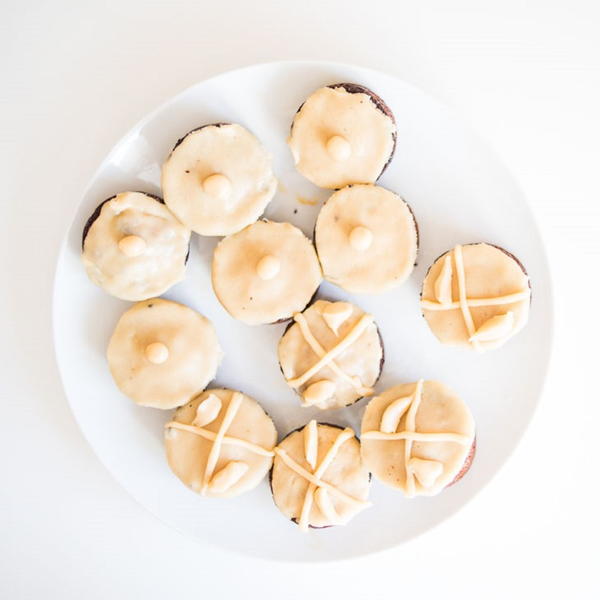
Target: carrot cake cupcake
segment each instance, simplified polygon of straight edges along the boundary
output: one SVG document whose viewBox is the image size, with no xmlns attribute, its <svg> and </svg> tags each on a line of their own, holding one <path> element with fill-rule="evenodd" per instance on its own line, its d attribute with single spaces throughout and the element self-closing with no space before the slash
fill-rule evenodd
<svg viewBox="0 0 600 600">
<path fill-rule="evenodd" d="M 405 201 L 393 192 L 379 186 L 370 184 L 360 184 L 345 187 L 335 192 L 324 204 L 318 216 L 315 231 L 315 242 L 325 279 L 352 293 L 378 294 L 398 286 L 404 282 L 411 273 L 416 262 L 418 242 L 418 230 L 413 214 Z"/>
<path fill-rule="evenodd" d="M 274 195 L 277 185 L 271 166 L 271 157 L 256 138 L 247 130 L 239 124 L 219 123 L 201 127 L 192 131 L 178 141 L 162 168 L 161 184 L 166 204 L 181 221 L 193 231 L 206 236 L 225 236 L 240 230 L 259 218 Z"/>
<path fill-rule="evenodd" d="M 108 345 L 107 357 L 111 373 L 120 390 L 138 404 L 155 408 L 168 409 L 183 405 L 201 392 L 214 377 L 223 355 L 217 339 L 215 329 L 209 320 L 189 307 L 165 299 L 155 298 L 132 305 L 120 318 Z"/>
<path fill-rule="evenodd" d="M 82 239 L 82 260 L 89 278 L 111 295 L 128 301 L 140 301 L 163 293 L 184 278 L 187 258 L 189 250 L 190 230 L 179 222 L 159 197 L 140 192 L 123 192 L 105 200 L 93 213 L 84 227 Z"/>
<path fill-rule="evenodd" d="M 292 432 L 277 445 L 271 475 L 271 487 L 275 504 L 284 515 L 295 522 L 305 531 L 309 527 L 320 528 L 345 524 L 370 504 L 367 499 L 370 485 L 370 474 L 361 459 L 360 444 L 352 429 L 317 422 L 312 420 L 302 429 Z"/>
<path fill-rule="evenodd" d="M 321 268 L 313 245 L 301 230 L 290 224 L 261 220 L 222 240 L 214 250 L 212 265 L 212 283 L 217 298 L 231 316 L 250 325 L 271 323 L 288 319 L 295 313 L 304 309 L 310 301 L 322 280 Z"/>
<path fill-rule="evenodd" d="M 281 338 L 278 348 L 279 363 L 287 384 L 302 397 L 302 406 L 315 406 L 322 409 L 338 408 L 352 404 L 362 397 L 372 395 L 373 387 L 380 375 L 384 358 L 382 342 L 373 316 L 350 303 L 318 300 L 303 312 L 294 314 L 294 321 Z"/>
<path fill-rule="evenodd" d="M 528 320 L 531 292 L 528 275 L 520 262 L 506 250 L 486 243 L 458 246 L 439 257 L 430 268 L 423 282 L 421 304 L 423 314 L 431 330 L 443 344 L 470 348 L 480 352 L 501 346 L 523 328 Z"/>
<path fill-rule="evenodd" d="M 307 98 L 294 117 L 288 142 L 298 171 L 319 187 L 337 189 L 353 183 L 373 183 L 378 179 L 392 158 L 396 141 L 396 125 L 392 112 L 379 96 L 364 86 L 350 83 L 339 83 L 318 89 Z"/>
<path fill-rule="evenodd" d="M 277 440 L 277 432 L 271 419 L 256 401 L 243 393 L 227 389 L 209 389 L 177 410 L 172 420 L 166 424 L 165 437 L 167 460 L 172 470 L 183 483 L 197 493 L 210 497 L 230 497 L 237 496 L 256 487 L 269 471 L 273 461 L 273 449 Z"/>
<path fill-rule="evenodd" d="M 398 489 L 410 498 L 417 495 L 433 496 L 463 477 L 471 466 L 475 450 L 475 427 L 472 415 L 465 403 L 447 387 L 438 382 L 421 380 L 416 383 L 402 384 L 389 389 L 372 399 L 367 406 L 362 420 L 361 447 L 363 460 L 376 479 L 391 487 Z"/>
</svg>

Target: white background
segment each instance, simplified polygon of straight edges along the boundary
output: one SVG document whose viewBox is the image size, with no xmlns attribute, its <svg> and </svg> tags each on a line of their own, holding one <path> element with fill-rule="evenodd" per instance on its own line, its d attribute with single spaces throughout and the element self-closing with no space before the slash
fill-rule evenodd
<svg viewBox="0 0 600 600">
<path fill-rule="evenodd" d="M 595 381 L 599 367 L 600 235 L 600 11 L 596 2 L 378 1 L 159 1 L 85 2 L 4 0 L 0 5 L 1 194 L 0 393 L 4 418 L 0 438 L 0 598 L 194 598 L 209 594 L 211 598 L 315 598 L 329 591 L 349 598 L 422 597 L 498 598 L 555 597 L 591 598 L 600 595 L 598 577 L 600 526 L 599 443 L 600 399 Z M 144 511 L 111 479 L 82 438 L 71 416 L 58 379 L 51 342 L 50 297 L 55 259 L 63 232 L 93 171 L 117 139 L 150 110 L 190 84 L 229 68 L 262 61 L 296 58 L 322 59 L 354 63 L 386 71 L 417 85 L 453 106 L 493 146 L 520 181 L 538 219 L 548 248 L 556 291 L 556 341 L 548 384 L 531 428 L 502 472 L 470 505 L 444 525 L 404 547 L 358 561 L 318 565 L 274 564 L 235 557 L 187 540 Z"/>
</svg>

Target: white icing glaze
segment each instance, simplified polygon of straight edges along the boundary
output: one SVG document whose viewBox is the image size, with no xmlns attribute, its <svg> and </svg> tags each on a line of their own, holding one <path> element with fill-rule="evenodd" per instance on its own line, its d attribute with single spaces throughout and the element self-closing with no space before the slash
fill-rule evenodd
<svg viewBox="0 0 600 600">
<path fill-rule="evenodd" d="M 154 298 L 131 306 L 120 318 L 108 345 L 107 357 L 112 376 L 123 393 L 139 404 L 164 409 L 177 407 L 187 402 L 206 386 L 216 373 L 222 354 L 214 328 L 208 319 L 190 308 L 178 303 L 158 298 Z M 146 354 L 148 347 L 159 348 L 164 345 L 168 353 L 167 360 L 151 362 Z"/>
<path fill-rule="evenodd" d="M 289 318 L 296 312 L 305 308 L 322 280 L 321 268 L 314 248 L 309 240 L 299 229 L 288 223 L 279 223 L 261 220 L 222 240 L 214 250 L 212 265 L 212 284 L 217 297 L 226 310 L 235 318 L 251 325 L 270 323 Z M 266 278 L 261 277 L 257 267 L 268 255 L 271 265 L 267 265 L 270 276 L 275 260 L 279 267 L 275 276 Z"/>
<path fill-rule="evenodd" d="M 240 230 L 258 219 L 276 192 L 277 183 L 271 168 L 271 157 L 251 133 L 238 124 L 206 126 L 188 134 L 173 151 L 163 166 L 161 184 L 167 204 L 182 222 L 201 235 L 228 235 Z"/>
<path fill-rule="evenodd" d="M 365 411 L 362 423 L 361 446 L 363 460 L 373 475 L 386 484 L 403 491 L 406 496 L 421 495 L 436 495 L 452 482 L 461 470 L 471 450 L 475 434 L 473 418 L 466 404 L 444 385 L 433 381 L 421 381 L 416 384 L 404 384 L 391 388 L 370 401 Z M 404 413 L 395 433 L 384 433 L 379 430 L 385 412 L 397 399 L 408 397 L 412 399 L 410 406 Z M 418 460 L 439 463 L 442 469 L 434 464 L 426 464 Z"/>
<path fill-rule="evenodd" d="M 313 471 L 315 470 L 318 452 L 318 437 L 317 424 L 315 420 L 311 420 L 305 427 L 303 431 L 304 437 L 304 441 L 305 457 L 307 462 Z"/>
<path fill-rule="evenodd" d="M 353 185 L 337 191 L 324 204 L 318 216 L 315 229 L 315 242 L 325 278 L 352 293 L 380 293 L 401 285 L 413 270 L 417 255 L 417 230 L 413 216 L 407 204 L 396 194 L 377 185 Z"/>
<path fill-rule="evenodd" d="M 273 422 L 253 399 L 243 394 L 224 389 L 212 389 L 206 391 L 191 402 L 177 410 L 172 421 L 166 424 L 165 441 L 169 465 L 182 482 L 199 493 L 215 497 L 233 497 L 256 487 L 271 467 L 277 435 Z M 198 414 L 198 406 L 211 397 L 217 398 L 221 404 L 221 410 L 214 420 L 202 427 L 192 425 Z M 171 435 L 174 430 L 179 434 L 175 438 Z"/>
<path fill-rule="evenodd" d="M 314 405 L 322 409 L 345 406 L 364 396 L 373 394 L 372 386 L 378 378 L 383 353 L 377 330 L 372 315 L 366 314 L 356 306 L 350 305 L 352 312 L 339 326 L 339 330 L 334 333 L 324 317 L 331 302 L 319 300 L 305 311 L 294 316 L 295 324 L 285 333 L 280 342 L 278 351 L 279 359 L 284 375 L 289 385 L 297 390 L 306 400 L 305 393 L 313 384 L 327 380 L 335 385 L 334 395 L 325 401 L 315 401 Z"/>
<path fill-rule="evenodd" d="M 309 526 L 320 527 L 345 523 L 370 504 L 367 500 L 369 488 L 369 475 L 360 458 L 360 446 L 351 429 L 342 430 L 328 425 L 316 424 L 317 444 L 317 459 L 314 466 L 308 463 L 305 449 L 306 429 L 316 427 L 309 424 L 304 430 L 295 432 L 287 436 L 275 449 L 276 456 L 274 461 L 272 475 L 272 487 L 275 503 L 285 516 L 298 522 L 301 529 L 306 530 Z"/>
<path fill-rule="evenodd" d="M 334 382 L 326 379 L 314 382 L 305 389 L 302 395 L 303 399 L 303 406 L 322 406 L 327 405 L 328 401 L 334 396 L 336 387 Z"/>
<path fill-rule="evenodd" d="M 528 318 L 531 293 L 528 278 L 519 265 L 511 256 L 491 245 L 481 243 L 456 247 L 438 259 L 431 267 L 423 284 L 421 307 L 431 329 L 443 344 L 467 346 L 481 351 L 499 347 L 524 327 Z M 446 277 L 443 270 L 450 271 L 450 283 L 445 283 L 444 302 L 437 296 L 442 282 Z M 454 261 L 454 269 L 446 267 Z"/>
<path fill-rule="evenodd" d="M 364 93 L 349 93 L 342 87 L 332 88 L 325 87 L 316 91 L 308 98 L 295 116 L 288 142 L 297 168 L 304 176 L 320 187 L 335 189 L 354 183 L 372 183 L 378 178 L 393 152 L 396 127 L 392 119 L 377 108 L 370 96 Z"/>
<path fill-rule="evenodd" d="M 167 207 L 152 197 L 139 192 L 123 192 L 103 204 L 98 216 L 89 228 L 83 244 L 82 260 L 90 280 L 112 295 L 125 300 L 134 301 L 143 300 L 163 293 L 176 283 L 182 280 L 185 274 L 185 262 L 189 246 L 190 230 L 180 223 Z"/>
</svg>

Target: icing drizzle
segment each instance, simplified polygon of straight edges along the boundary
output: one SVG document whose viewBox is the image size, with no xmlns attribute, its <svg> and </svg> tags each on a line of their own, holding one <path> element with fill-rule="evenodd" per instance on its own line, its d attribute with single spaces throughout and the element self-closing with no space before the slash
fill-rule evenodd
<svg viewBox="0 0 600 600">
<path fill-rule="evenodd" d="M 320 463 L 316 463 L 316 455 L 318 448 L 318 424 L 313 419 L 307 425 L 303 431 L 305 438 L 305 457 L 313 472 L 307 470 L 290 457 L 286 451 L 278 447 L 274 449 L 275 454 L 280 457 L 286 466 L 308 481 L 309 483 L 303 502 L 298 523 L 303 532 L 308 529 L 310 513 L 314 500 L 326 517 L 332 520 L 332 524 L 339 524 L 339 517 L 336 512 L 329 496 L 336 496 L 342 500 L 355 506 L 360 510 L 371 505 L 371 503 L 354 498 L 331 484 L 321 479 L 335 458 L 342 445 L 354 436 L 354 431 L 350 428 L 342 429 L 322 459 Z"/>
<path fill-rule="evenodd" d="M 231 445 L 240 447 L 262 456 L 270 457 L 274 456 L 273 450 L 265 448 L 246 440 L 225 435 L 231 425 L 242 403 L 243 397 L 239 392 L 233 392 L 228 406 L 218 431 L 214 432 L 195 425 L 189 425 L 175 421 L 168 422 L 164 427 L 168 430 L 175 429 L 192 433 L 213 442 L 207 460 L 199 492 L 204 496 L 212 482 L 216 465 L 223 445 Z M 240 473 L 238 480 L 246 471 L 238 461 L 238 465 L 233 465 Z M 233 463 L 228 463 L 217 475 L 229 467 Z"/>
<path fill-rule="evenodd" d="M 416 432 L 416 417 L 421 402 L 424 382 L 422 379 L 417 382 L 413 393 L 411 403 L 407 410 L 404 427 L 404 431 L 398 432 L 369 431 L 362 434 L 361 438 L 386 441 L 404 440 L 404 464 L 406 480 L 405 493 L 407 497 L 413 497 L 416 493 L 414 477 L 414 472 L 410 465 L 413 442 L 452 442 L 464 445 L 469 445 L 473 442 L 471 436 L 450 432 Z"/>
<path fill-rule="evenodd" d="M 373 394 L 373 389 L 368 387 L 364 387 L 357 377 L 353 377 L 344 372 L 333 360 L 360 337 L 360 336 L 374 320 L 373 316 L 365 313 L 357 322 L 343 339 L 342 339 L 328 351 L 321 346 L 312 333 L 304 316 L 300 313 L 296 313 L 293 318 L 299 326 L 302 335 L 311 348 L 319 358 L 317 362 L 300 376 L 287 380 L 288 385 L 294 388 L 299 387 L 323 368 L 328 366 L 339 376 L 347 381 L 363 396 L 367 396 Z"/>
<path fill-rule="evenodd" d="M 439 286 L 437 280 L 435 286 L 438 301 L 422 299 L 421 304 L 422 309 L 439 311 L 460 309 L 468 335 L 468 340 L 476 350 L 482 350 L 470 309 L 471 307 L 496 306 L 513 303 L 530 298 L 530 290 L 525 290 L 502 296 L 483 298 L 468 298 L 466 288 L 465 271 L 461 244 L 457 245 L 445 258 L 440 275 L 438 276 Z M 451 286 L 452 271 L 450 260 L 450 255 L 454 260 L 454 264 L 459 296 L 457 301 L 452 301 Z M 437 287 L 446 293 L 437 294 Z"/>
</svg>

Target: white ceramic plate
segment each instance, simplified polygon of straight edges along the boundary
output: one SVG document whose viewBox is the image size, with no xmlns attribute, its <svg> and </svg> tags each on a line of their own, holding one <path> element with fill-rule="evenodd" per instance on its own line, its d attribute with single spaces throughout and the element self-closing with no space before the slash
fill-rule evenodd
<svg viewBox="0 0 600 600">
<path fill-rule="evenodd" d="M 221 75 L 185 90 L 140 122 L 114 147 L 93 178 L 66 235 L 57 266 L 54 303 L 55 346 L 67 396 L 85 436 L 109 471 L 140 503 L 169 524 L 199 540 L 250 555 L 276 559 L 321 561 L 362 555 L 400 544 L 427 530 L 457 511 L 494 476 L 516 445 L 528 423 L 540 395 L 549 355 L 552 329 L 551 289 L 544 251 L 533 217 L 511 175 L 492 153 L 450 110 L 416 88 L 383 73 L 339 64 L 298 62 L 257 65 Z M 420 227 L 419 265 L 403 287 L 381 296 L 352 296 L 326 283 L 320 288 L 323 296 L 350 300 L 375 315 L 385 343 L 386 361 L 377 389 L 422 378 L 442 380 L 459 393 L 473 410 L 477 426 L 478 454 L 466 478 L 436 497 L 409 500 L 373 480 L 371 496 L 374 506 L 357 516 L 349 525 L 302 533 L 274 507 L 266 479 L 254 492 L 232 500 L 207 500 L 186 489 L 167 467 L 163 450 L 163 426 L 172 413 L 139 407 L 119 393 L 110 376 L 104 352 L 117 318 L 130 305 L 109 296 L 89 282 L 79 259 L 82 227 L 99 202 L 124 189 L 159 193 L 160 166 L 178 138 L 199 125 L 221 121 L 238 122 L 251 129 L 272 153 L 280 190 L 266 212 L 268 218 L 295 223 L 310 236 L 319 206 L 306 204 L 304 199 L 323 200 L 328 194 L 309 183 L 295 171 L 286 140 L 293 115 L 308 94 L 322 85 L 346 81 L 364 84 L 380 95 L 394 111 L 398 125 L 397 149 L 393 160 L 379 183 L 402 195 L 410 203 Z M 419 310 L 419 288 L 429 263 L 455 244 L 484 241 L 505 247 L 522 260 L 530 275 L 534 294 L 529 326 L 501 349 L 482 355 L 441 346 L 430 332 Z M 365 400 L 345 409 L 324 412 L 300 408 L 297 398 L 284 382 L 277 363 L 276 344 L 286 325 L 250 327 L 231 319 L 213 295 L 210 280 L 210 255 L 218 239 L 195 237 L 186 280 L 164 295 L 193 307 L 213 320 L 226 355 L 215 384 L 240 389 L 258 400 L 273 417 L 281 437 L 314 417 L 358 430 Z"/>
</svg>

